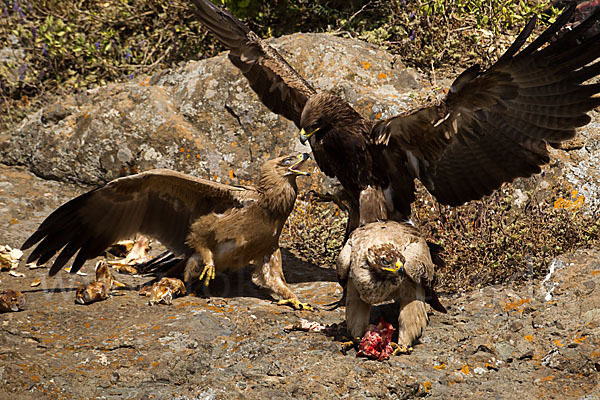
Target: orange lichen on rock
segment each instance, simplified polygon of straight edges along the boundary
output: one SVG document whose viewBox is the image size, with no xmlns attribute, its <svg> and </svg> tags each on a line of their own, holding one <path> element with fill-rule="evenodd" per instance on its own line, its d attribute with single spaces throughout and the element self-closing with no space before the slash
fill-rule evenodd
<svg viewBox="0 0 600 400">
<path fill-rule="evenodd" d="M 524 298 L 514 302 L 507 302 L 505 305 L 505 311 L 508 311 L 515 310 L 521 313 L 523 312 L 523 309 L 520 309 L 519 307 L 531 301 L 531 299 L 525 298 Z"/>
<path fill-rule="evenodd" d="M 583 337 L 575 338 L 573 341 L 578 344 L 584 343 L 582 342 L 588 337 L 586 336 L 581 336 Z"/>
<path fill-rule="evenodd" d="M 464 364 L 461 369 L 460 372 L 461 372 L 465 375 L 469 375 L 470 374 L 470 370 L 468 365 L 466 364 Z"/>
<path fill-rule="evenodd" d="M 576 210 L 580 208 L 584 205 L 585 201 L 585 196 L 579 194 L 578 190 L 574 189 L 576 190 L 571 191 L 571 198 L 567 199 L 560 197 L 554 201 L 554 209 L 571 209 Z"/>
<path fill-rule="evenodd" d="M 369 70 L 371 66 L 371 63 L 367 61 L 363 61 L 363 66 L 365 70 Z"/>
</svg>

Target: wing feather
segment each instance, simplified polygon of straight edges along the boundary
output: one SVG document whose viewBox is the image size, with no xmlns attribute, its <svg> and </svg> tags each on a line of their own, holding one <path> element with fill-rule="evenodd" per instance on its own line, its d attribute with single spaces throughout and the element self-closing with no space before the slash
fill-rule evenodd
<svg viewBox="0 0 600 400">
<path fill-rule="evenodd" d="M 278 52 L 259 37 L 240 21 L 224 9 L 220 9 L 207 0 L 191 0 L 196 6 L 196 14 L 204 26 L 212 32 L 230 51 L 229 57 L 232 62 L 244 75 L 265 106 L 275 113 L 283 116 L 292 121 L 299 127 L 301 113 L 308 98 L 317 92 L 283 58 Z"/>
<path fill-rule="evenodd" d="M 117 241 L 141 233 L 158 239 L 174 253 L 180 255 L 190 254 L 190 249 L 185 242 L 191 224 L 197 217 L 212 212 L 221 213 L 232 207 L 241 207 L 240 199 L 246 196 L 249 189 L 229 186 L 189 176 L 169 170 L 154 170 L 131 176 L 117 179 L 102 187 L 93 190 L 71 200 L 60 207 L 47 217 L 39 227 L 23 245 L 21 249 L 26 249 L 38 243 L 26 262 L 45 263 L 57 253 L 61 251 L 50 270 L 50 275 L 54 275 L 77 253 L 71 268 L 72 273 L 78 271 L 86 260 L 98 256 L 108 247 Z"/>
<path fill-rule="evenodd" d="M 373 129 L 371 139 L 374 144 L 385 144 L 381 152 L 395 154 L 401 151 L 414 155 L 420 162 L 408 164 L 411 174 L 421 180 L 440 202 L 451 205 L 457 205 L 490 193 L 504 183 L 539 172 L 541 166 L 549 161 L 546 145 L 570 139 L 575 135 L 575 129 L 591 122 L 587 113 L 600 105 L 600 84 L 584 84 L 587 80 L 597 76 L 600 71 L 600 62 L 595 62 L 600 56 L 600 34 L 587 38 L 585 34 L 600 18 L 600 11 L 594 14 L 574 29 L 555 40 L 556 33 L 569 19 L 575 8 L 571 5 L 561 15 L 556 22 L 525 48 L 520 50 L 533 29 L 535 18 L 531 21 L 503 56 L 486 71 L 481 71 L 477 65 L 467 69 L 456 79 L 444 100 L 413 112 L 377 122 Z"/>
</svg>

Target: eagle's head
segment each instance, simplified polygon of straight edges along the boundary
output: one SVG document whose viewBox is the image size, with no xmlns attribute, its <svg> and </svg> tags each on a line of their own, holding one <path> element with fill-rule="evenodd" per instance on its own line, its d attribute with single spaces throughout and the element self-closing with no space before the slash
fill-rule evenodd
<svg viewBox="0 0 600 400">
<path fill-rule="evenodd" d="M 286 178 L 291 182 L 295 182 L 295 178 L 300 175 L 306 176 L 310 176 L 310 173 L 305 171 L 300 170 L 300 169 L 306 160 L 310 159 L 310 155 L 306 153 L 299 153 L 299 154 L 288 156 L 284 156 L 269 160 L 262 165 L 261 170 L 261 179 L 266 179 L 271 180 L 275 179 Z"/>
<path fill-rule="evenodd" d="M 403 277 L 405 272 L 404 268 L 405 258 L 397 247 L 393 244 L 389 243 L 385 243 L 370 247 L 367 252 L 366 259 L 369 269 L 374 277 L 384 280 L 395 280 Z"/>
<path fill-rule="evenodd" d="M 327 93 L 320 93 L 309 98 L 301 114 L 300 126 L 301 130 L 300 135 L 300 141 L 304 144 L 309 140 L 313 147 L 314 144 L 333 130 L 343 127 L 345 131 L 362 128 L 362 117 L 345 101 L 340 97 Z"/>
</svg>

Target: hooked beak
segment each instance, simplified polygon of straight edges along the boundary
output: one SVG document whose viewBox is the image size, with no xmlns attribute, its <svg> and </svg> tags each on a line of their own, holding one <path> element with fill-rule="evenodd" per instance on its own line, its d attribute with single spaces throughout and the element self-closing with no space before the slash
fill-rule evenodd
<svg viewBox="0 0 600 400">
<path fill-rule="evenodd" d="M 299 175 L 310 176 L 309 172 L 302 171 L 298 169 L 306 160 L 310 159 L 310 155 L 307 153 L 300 153 L 302 154 L 298 154 L 298 161 L 289 167 L 288 170 L 293 173 Z"/>
<path fill-rule="evenodd" d="M 306 141 L 321 128 L 319 127 L 317 128 L 308 134 L 305 133 L 307 132 L 303 129 L 301 129 L 300 134 L 300 140 L 302 144 L 306 144 Z"/>
<path fill-rule="evenodd" d="M 400 275 L 404 273 L 404 267 L 402 262 L 398 260 L 397 260 L 394 266 L 392 267 L 386 268 L 382 268 L 383 270 L 388 271 L 394 273 L 398 273 L 396 274 Z"/>
</svg>

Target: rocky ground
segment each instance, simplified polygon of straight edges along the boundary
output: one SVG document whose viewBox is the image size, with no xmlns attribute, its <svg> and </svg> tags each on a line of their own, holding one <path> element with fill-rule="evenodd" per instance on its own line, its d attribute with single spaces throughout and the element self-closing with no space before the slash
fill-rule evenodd
<svg viewBox="0 0 600 400">
<path fill-rule="evenodd" d="M 149 306 L 136 289 L 151 278 L 123 275 L 117 277 L 129 285 L 105 301 L 86 306 L 74 304 L 74 289 L 92 277 L 62 273 L 49 279 L 45 268 L 29 270 L 23 265 L 18 268 L 26 277 L 13 277 L 4 272 L 0 275 L 0 290 L 13 289 L 24 292 L 28 303 L 22 312 L 0 314 L 0 398 L 130 398 L 134 399 L 169 398 L 189 399 L 270 398 L 447 398 L 524 399 L 552 398 L 599 399 L 598 374 L 600 367 L 600 251 L 582 250 L 553 261 L 553 271 L 545 282 L 533 282 L 519 290 L 508 287 L 488 287 L 472 292 L 441 297 L 449 314 L 432 314 L 430 325 L 411 355 L 401 355 L 382 362 L 355 357 L 354 349 L 347 354 L 340 352 L 343 324 L 329 334 L 294 331 L 287 333 L 283 327 L 302 318 L 327 324 L 343 323 L 343 309 L 328 312 L 321 308 L 341 295 L 333 271 L 298 259 L 288 251 L 284 251 L 284 269 L 289 282 L 300 298 L 320 308 L 316 312 L 296 311 L 275 304 L 249 282 L 249 270 L 218 277 L 207 292 L 201 288 L 195 295 L 175 299 L 172 305 Z M 21 168 L 1 166 L 0 171 L 0 222 L 2 243 L 17 247 L 57 205 L 86 188 L 39 179 Z M 380 306 L 377 313 L 394 322 L 394 306 Z M 38 287 L 29 287 L 36 278 L 42 279 Z M 92 273 L 92 262 L 83 270 Z"/>
</svg>

